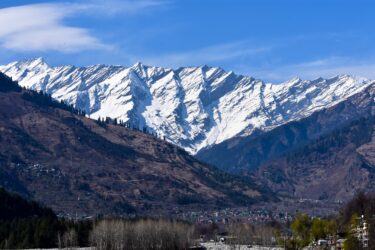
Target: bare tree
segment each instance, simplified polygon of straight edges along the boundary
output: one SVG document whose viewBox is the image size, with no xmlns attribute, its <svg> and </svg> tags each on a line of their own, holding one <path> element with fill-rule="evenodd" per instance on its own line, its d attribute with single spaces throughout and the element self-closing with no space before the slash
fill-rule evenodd
<svg viewBox="0 0 375 250">
<path fill-rule="evenodd" d="M 191 226 L 180 222 L 160 220 L 140 220 L 136 221 L 116 220 L 104 220 L 95 224 L 90 236 L 91 244 L 99 250 L 119 250 L 123 249 L 136 250 L 170 250 L 187 249 L 191 243 L 193 231 Z"/>
<path fill-rule="evenodd" d="M 263 225 L 252 225 L 248 223 L 234 223 L 228 226 L 228 232 L 229 234 L 227 238 L 227 242 L 231 247 L 233 249 L 239 249 L 241 245 L 246 245 L 255 244 L 265 246 L 272 246 L 277 242 L 275 241 L 277 234 L 277 230 L 269 226 Z"/>
<path fill-rule="evenodd" d="M 78 247 L 78 237 L 77 233 L 74 229 L 70 229 L 63 234 L 58 234 L 58 248 L 60 249 L 64 248 L 71 249 L 75 247 Z"/>
</svg>

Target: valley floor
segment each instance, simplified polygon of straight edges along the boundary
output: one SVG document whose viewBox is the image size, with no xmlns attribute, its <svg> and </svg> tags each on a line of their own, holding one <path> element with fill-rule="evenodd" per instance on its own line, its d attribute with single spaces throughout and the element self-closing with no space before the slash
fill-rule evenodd
<svg viewBox="0 0 375 250">
<path fill-rule="evenodd" d="M 243 245 L 239 245 L 233 246 L 235 245 L 229 245 L 221 243 L 214 242 L 211 242 L 207 243 L 202 243 L 203 246 L 207 248 L 207 250 L 233 250 L 231 249 L 240 250 L 284 250 L 284 248 L 278 247 L 271 247 L 259 246 Z"/>
</svg>

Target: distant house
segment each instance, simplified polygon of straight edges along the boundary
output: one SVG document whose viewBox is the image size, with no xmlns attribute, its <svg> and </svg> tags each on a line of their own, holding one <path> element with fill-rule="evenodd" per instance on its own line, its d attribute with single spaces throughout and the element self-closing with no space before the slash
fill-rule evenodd
<svg viewBox="0 0 375 250">
<path fill-rule="evenodd" d="M 318 246 L 324 246 L 322 247 L 328 246 L 328 241 L 324 239 L 319 239 L 317 243 Z"/>
<path fill-rule="evenodd" d="M 361 243 L 364 248 L 368 248 L 368 244 L 369 240 L 368 237 L 368 225 L 364 217 L 364 215 L 362 215 L 362 216 L 358 218 L 358 223 L 357 227 L 353 228 L 353 232 Z"/>
<path fill-rule="evenodd" d="M 343 250 L 344 249 L 344 245 L 345 239 L 338 239 L 336 242 L 336 250 Z"/>
</svg>

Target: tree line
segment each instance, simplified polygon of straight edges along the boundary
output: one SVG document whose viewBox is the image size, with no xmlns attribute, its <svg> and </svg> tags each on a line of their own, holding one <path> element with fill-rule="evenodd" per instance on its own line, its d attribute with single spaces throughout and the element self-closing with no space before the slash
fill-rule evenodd
<svg viewBox="0 0 375 250">
<path fill-rule="evenodd" d="M 90 235 L 90 240 L 91 246 L 93 246 L 100 250 L 120 250 L 124 249 L 133 250 L 171 250 L 188 249 L 192 242 L 193 231 L 193 227 L 186 223 L 176 221 L 144 219 L 133 221 L 116 219 L 118 220 L 103 220 L 95 223 L 92 231 Z"/>
<path fill-rule="evenodd" d="M 76 108 L 72 105 L 67 104 L 64 100 L 58 101 L 54 99 L 53 99 L 51 95 L 46 93 L 42 91 L 27 90 L 22 94 L 22 98 L 26 100 L 34 103 L 40 106 L 56 108 L 64 110 L 80 116 L 86 116 L 86 112 L 82 110 Z"/>
<path fill-rule="evenodd" d="M 11 78 L 0 72 L 0 92 L 20 92 L 22 91 L 22 87 L 21 87 L 15 82 L 13 82 Z"/>
<path fill-rule="evenodd" d="M 56 108 L 67 111 L 79 116 L 86 116 L 86 111 L 77 108 L 63 100 L 58 101 L 54 99 L 51 95 L 41 90 L 39 91 L 28 89 L 22 88 L 18 83 L 14 81 L 9 77 L 4 74 L 0 73 L 0 92 L 23 92 L 22 97 L 23 99 L 36 104 L 43 107 L 49 107 Z M 120 119 L 107 117 L 99 117 L 96 121 L 97 124 L 105 128 L 108 125 L 120 126 L 128 128 L 165 140 L 165 136 L 160 137 L 153 131 L 149 129 L 145 126 L 141 127 L 128 121 L 126 122 Z"/>
<path fill-rule="evenodd" d="M 15 194 L 9 193 L 0 187 L 0 249 L 60 248 L 87 247 L 95 247 L 100 250 L 134 249 L 141 250 L 151 249 L 158 250 L 170 250 L 187 249 L 191 243 L 193 228 L 190 224 L 183 222 L 170 220 L 152 219 L 102 219 L 98 218 L 90 220 L 70 220 L 57 217 L 51 209 L 42 206 L 35 202 L 26 200 Z"/>
<path fill-rule="evenodd" d="M 101 117 L 99 116 L 97 120 L 96 118 L 96 123 L 100 126 L 105 128 L 108 125 L 120 126 L 135 130 L 152 136 L 160 139 L 164 140 L 166 139 L 165 136 L 160 137 L 156 133 L 144 126 L 143 127 L 127 121 L 126 122 L 120 119 L 107 117 Z"/>
</svg>

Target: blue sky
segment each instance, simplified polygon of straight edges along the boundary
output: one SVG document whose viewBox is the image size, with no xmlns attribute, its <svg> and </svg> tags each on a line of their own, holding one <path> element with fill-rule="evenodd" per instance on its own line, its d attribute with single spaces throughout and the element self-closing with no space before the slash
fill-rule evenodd
<svg viewBox="0 0 375 250">
<path fill-rule="evenodd" d="M 121 0 L 47 1 L 1 0 L 0 5 L 0 64 L 27 58 L 44 57 L 50 65 L 72 64 L 77 65 L 108 64 L 117 64 L 129 66 L 139 61 L 148 65 L 171 67 L 206 65 L 217 66 L 243 74 L 257 77 L 267 81 L 280 82 L 295 76 L 310 79 L 321 76 L 328 77 L 343 73 L 375 78 L 375 1 L 369 0 L 186 0 Z"/>
</svg>

